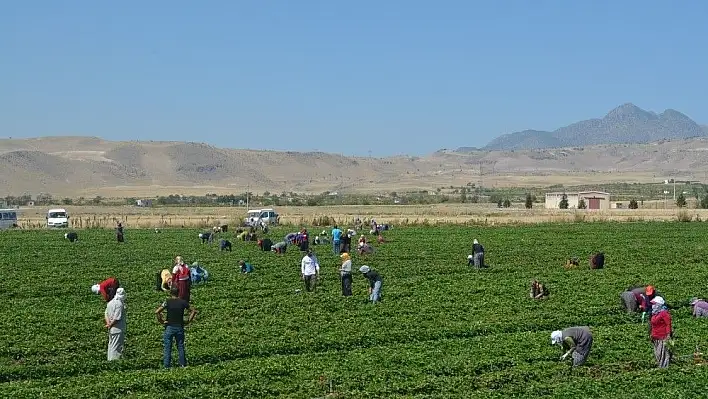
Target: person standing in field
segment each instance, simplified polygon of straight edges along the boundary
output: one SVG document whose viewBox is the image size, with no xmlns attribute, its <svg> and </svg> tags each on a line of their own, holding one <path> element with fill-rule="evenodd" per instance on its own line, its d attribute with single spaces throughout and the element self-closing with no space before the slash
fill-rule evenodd
<svg viewBox="0 0 708 399">
<path fill-rule="evenodd" d="M 124 300 L 125 302 L 125 292 L 123 288 L 118 288 L 114 297 L 108 303 L 104 314 L 105 326 L 108 330 L 108 337 L 107 360 L 110 361 L 117 360 L 121 358 L 124 348 L 126 328 L 126 318 Z"/>
<path fill-rule="evenodd" d="M 312 251 L 311 249 L 308 249 L 306 255 L 302 258 L 301 265 L 301 274 L 305 284 L 305 289 L 309 292 L 314 291 L 319 274 L 320 268 L 316 255 Z"/>
<path fill-rule="evenodd" d="M 555 345 L 561 345 L 564 350 L 568 349 L 560 358 L 561 361 L 565 360 L 568 356 L 572 356 L 573 361 L 572 366 L 576 367 L 585 363 L 592 347 L 593 337 L 589 327 L 585 326 L 579 327 L 572 327 L 551 332 L 551 342 Z"/>
<path fill-rule="evenodd" d="M 341 245 L 341 239 L 343 232 L 339 229 L 337 225 L 335 225 L 331 232 L 332 237 L 333 251 L 335 255 L 340 253 Z"/>
<path fill-rule="evenodd" d="M 117 223 L 116 232 L 116 236 L 117 242 L 121 242 L 120 243 L 124 242 L 124 236 L 123 227 L 121 222 L 119 222 Z"/>
<path fill-rule="evenodd" d="M 191 279 L 191 273 L 189 268 L 184 262 L 181 256 L 177 256 L 175 259 L 175 265 L 172 271 L 172 287 L 177 287 L 179 295 L 178 294 L 179 298 L 183 299 L 188 302 L 190 301 Z"/>
<path fill-rule="evenodd" d="M 479 243 L 477 239 L 473 240 L 472 250 L 473 260 L 475 268 L 479 269 L 484 267 L 484 247 Z"/>
<path fill-rule="evenodd" d="M 107 303 L 112 300 L 120 286 L 118 279 L 114 277 L 111 277 L 99 283 L 92 286 L 91 289 L 94 294 L 100 294 Z"/>
<path fill-rule="evenodd" d="M 691 299 L 690 304 L 693 309 L 692 315 L 694 318 L 701 317 L 708 317 L 708 302 L 694 297 Z"/>
<path fill-rule="evenodd" d="M 343 253 L 339 256 L 342 260 L 342 264 L 339 270 L 340 272 L 342 287 L 342 296 L 352 296 L 352 263 L 350 255 L 347 253 Z"/>
<path fill-rule="evenodd" d="M 369 299 L 372 303 L 376 303 L 380 301 L 382 296 L 382 278 L 377 272 L 366 265 L 364 265 L 358 270 L 369 282 Z"/>
<path fill-rule="evenodd" d="M 650 330 L 650 335 L 653 345 L 655 358 L 659 367 L 664 368 L 668 367 L 671 360 L 672 354 L 669 348 L 669 341 L 672 336 L 672 320 L 664 300 L 660 295 L 651 300 L 652 308 L 652 313 L 649 324 Z"/>
<path fill-rule="evenodd" d="M 356 234 L 356 232 L 350 229 L 349 229 L 346 235 L 345 233 L 341 239 L 341 243 L 340 252 L 343 253 L 350 253 L 351 251 L 351 240 Z"/>
<path fill-rule="evenodd" d="M 164 368 L 170 368 L 171 363 L 172 345 L 173 341 L 177 344 L 179 366 L 183 367 L 187 366 L 185 348 L 185 336 L 184 327 L 193 321 L 198 311 L 185 300 L 179 298 L 179 291 L 177 287 L 172 287 L 170 293 L 172 297 L 168 299 L 155 311 L 159 323 L 165 327 L 163 338 L 163 364 Z M 188 320 L 184 321 L 184 311 L 189 309 L 190 313 Z M 163 311 L 167 311 L 167 321 L 163 317 Z"/>
</svg>

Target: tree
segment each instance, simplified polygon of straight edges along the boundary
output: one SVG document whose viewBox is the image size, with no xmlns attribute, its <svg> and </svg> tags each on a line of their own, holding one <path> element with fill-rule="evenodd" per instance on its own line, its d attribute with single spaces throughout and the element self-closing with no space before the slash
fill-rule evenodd
<svg viewBox="0 0 708 399">
<path fill-rule="evenodd" d="M 631 199 L 629 203 L 629 209 L 638 209 L 639 205 L 636 199 Z"/>
<path fill-rule="evenodd" d="M 680 208 L 682 208 L 686 206 L 686 199 L 683 193 L 681 193 L 678 197 L 676 201 L 676 205 Z"/>
<path fill-rule="evenodd" d="M 505 199 L 503 202 L 503 207 L 505 208 L 509 208 L 511 205 L 511 201 L 509 199 Z"/>
<path fill-rule="evenodd" d="M 701 199 L 700 204 L 700 208 L 704 209 L 708 209 L 708 194 Z"/>
<path fill-rule="evenodd" d="M 467 190 L 464 186 L 461 190 L 460 198 L 460 202 L 463 203 L 467 202 L 467 197 L 466 192 L 467 194 Z"/>
<path fill-rule="evenodd" d="M 579 203 L 578 204 L 578 209 L 586 209 L 586 204 L 584 199 L 580 199 Z"/>
<path fill-rule="evenodd" d="M 527 193 L 525 201 L 525 208 L 527 209 L 531 209 L 533 206 L 533 199 L 530 193 Z"/>
<path fill-rule="evenodd" d="M 500 198 L 497 202 L 497 204 L 498 208 L 502 208 L 503 206 L 503 200 L 501 199 Z"/>
<path fill-rule="evenodd" d="M 559 208 L 562 209 L 568 209 L 569 204 L 568 202 L 567 195 L 563 193 L 561 201 L 559 203 Z"/>
<path fill-rule="evenodd" d="M 65 205 L 71 205 L 73 204 L 73 200 L 70 198 L 63 198 L 62 200 L 62 204 Z"/>
<path fill-rule="evenodd" d="M 92 200 L 93 204 L 97 205 L 101 203 L 102 199 L 102 197 L 101 196 L 97 196 Z"/>
</svg>

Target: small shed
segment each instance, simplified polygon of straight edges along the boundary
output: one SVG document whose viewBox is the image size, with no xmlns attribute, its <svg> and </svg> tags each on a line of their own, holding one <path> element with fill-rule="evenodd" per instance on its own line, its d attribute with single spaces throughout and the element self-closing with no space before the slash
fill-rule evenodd
<svg viewBox="0 0 708 399">
<path fill-rule="evenodd" d="M 606 210 L 611 208 L 610 198 L 610 194 L 605 192 L 597 191 L 587 191 L 578 193 L 578 198 L 584 200 L 586 205 L 587 209 L 594 210 Z"/>
</svg>

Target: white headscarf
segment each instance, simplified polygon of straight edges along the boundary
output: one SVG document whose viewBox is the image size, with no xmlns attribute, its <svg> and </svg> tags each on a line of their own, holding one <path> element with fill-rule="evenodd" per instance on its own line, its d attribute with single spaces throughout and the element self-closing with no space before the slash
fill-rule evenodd
<svg viewBox="0 0 708 399">
<path fill-rule="evenodd" d="M 114 299 L 116 299 L 124 303 L 126 294 L 124 288 L 121 287 L 116 290 L 116 295 L 115 293 Z"/>
<path fill-rule="evenodd" d="M 95 284 L 91 287 L 91 291 L 95 294 L 99 294 L 100 290 L 100 288 L 99 284 Z"/>
<path fill-rule="evenodd" d="M 474 239 L 473 242 L 473 244 L 479 244 L 478 240 L 476 239 Z"/>
<path fill-rule="evenodd" d="M 560 344 L 562 341 L 562 331 L 558 330 L 551 332 L 551 343 L 554 344 Z"/>
<path fill-rule="evenodd" d="M 364 274 L 368 273 L 370 271 L 370 267 L 366 265 L 364 265 L 360 267 L 359 271 Z"/>
</svg>

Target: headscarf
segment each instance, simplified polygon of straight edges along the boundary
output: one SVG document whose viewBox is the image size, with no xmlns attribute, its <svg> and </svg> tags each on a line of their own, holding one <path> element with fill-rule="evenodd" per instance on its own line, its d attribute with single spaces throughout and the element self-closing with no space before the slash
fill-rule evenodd
<svg viewBox="0 0 708 399">
<path fill-rule="evenodd" d="M 657 314 L 664 310 L 668 309 L 663 298 L 659 296 L 657 296 L 650 302 L 652 305 L 651 313 L 653 314 Z"/>
<path fill-rule="evenodd" d="M 99 294 L 100 290 L 100 286 L 99 284 L 95 284 L 91 287 L 91 291 L 95 294 Z"/>
<path fill-rule="evenodd" d="M 367 273 L 371 270 L 369 266 L 365 265 L 363 265 L 359 270 L 362 274 L 366 274 Z"/>
<path fill-rule="evenodd" d="M 121 287 L 116 290 L 116 295 L 115 293 L 114 299 L 116 299 L 121 302 L 124 302 L 126 294 L 124 289 L 125 288 Z"/>
<path fill-rule="evenodd" d="M 551 343 L 554 344 L 560 344 L 562 341 L 562 331 L 558 330 L 551 332 Z"/>
<path fill-rule="evenodd" d="M 478 240 L 476 239 L 474 239 L 473 242 L 473 244 L 479 244 Z"/>
</svg>

